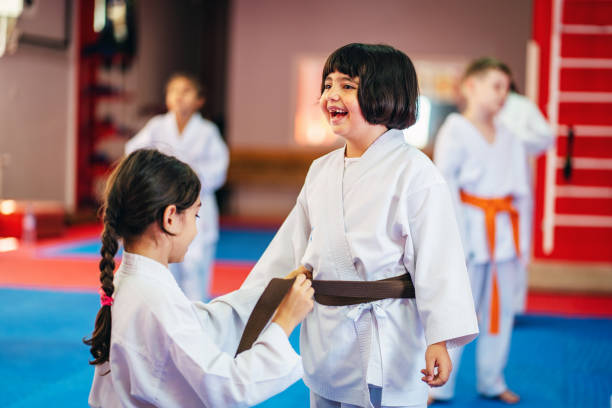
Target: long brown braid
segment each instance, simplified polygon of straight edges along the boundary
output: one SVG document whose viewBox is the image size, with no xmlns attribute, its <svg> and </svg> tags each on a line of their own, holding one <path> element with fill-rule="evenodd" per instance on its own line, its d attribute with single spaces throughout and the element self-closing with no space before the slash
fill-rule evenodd
<svg viewBox="0 0 612 408">
<path fill-rule="evenodd" d="M 151 149 L 142 149 L 134 152 L 122 160 L 112 173 L 107 183 L 104 202 L 102 208 L 104 228 L 101 238 L 102 246 L 100 253 L 102 257 L 99 264 L 101 288 L 107 297 L 112 297 L 115 289 L 113 283 L 115 264 L 114 257 L 119 249 L 119 239 L 130 241 L 139 237 L 151 223 L 156 222 L 164 232 L 169 233 L 163 226 L 163 215 L 167 206 L 175 205 L 179 213 L 192 206 L 198 198 L 201 185 L 196 173 L 186 164 L 175 158 Z M 82 340 L 89 348 L 94 359 L 89 363 L 96 366 L 109 360 L 112 321 L 110 305 L 104 305 L 99 309 L 91 338 Z"/>
</svg>

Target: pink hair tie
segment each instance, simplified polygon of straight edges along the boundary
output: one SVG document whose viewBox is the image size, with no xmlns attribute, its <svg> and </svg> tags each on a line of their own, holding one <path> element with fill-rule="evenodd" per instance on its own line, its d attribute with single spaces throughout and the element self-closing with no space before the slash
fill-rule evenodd
<svg viewBox="0 0 612 408">
<path fill-rule="evenodd" d="M 113 303 L 114 299 L 106 294 L 103 288 L 99 288 L 98 293 L 100 294 L 101 306 L 111 306 Z"/>
</svg>

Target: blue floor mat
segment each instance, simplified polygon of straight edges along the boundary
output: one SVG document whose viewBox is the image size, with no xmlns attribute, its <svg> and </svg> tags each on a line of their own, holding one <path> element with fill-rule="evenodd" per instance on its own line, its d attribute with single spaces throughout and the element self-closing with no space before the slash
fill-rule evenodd
<svg viewBox="0 0 612 408">
<path fill-rule="evenodd" d="M 86 363 L 90 353 L 80 340 L 91 332 L 100 301 L 95 294 L 89 294 L 7 289 L 0 289 L 0 401 L 0 407 L 39 407 L 44 406 L 85 407 L 94 369 Z M 550 407 L 609 407 L 612 386 L 612 319 L 575 319 L 541 316 L 521 316 L 515 329 L 509 363 L 506 371 L 507 383 L 522 396 L 521 408 Z M 503 407 L 500 403 L 479 398 L 475 392 L 474 349 L 472 344 L 466 348 L 460 369 L 456 399 L 440 407 Z M 281 394 L 258 406 L 267 408 L 294 407 L 308 407 L 308 390 L 301 381 Z M 296 330 L 291 337 L 292 344 L 297 347 L 298 335 Z"/>
<path fill-rule="evenodd" d="M 220 231 L 216 254 L 217 261 L 236 261 L 255 262 L 259 259 L 274 236 L 275 230 L 257 230 L 227 229 L 225 228 Z M 51 246 L 40 250 L 39 254 L 44 257 L 97 258 L 99 255 L 101 244 L 99 237 L 90 239 L 79 240 L 70 243 Z"/>
<path fill-rule="evenodd" d="M 0 294 L 0 381 L 2 388 L 0 395 L 0 405 L 6 407 L 38 407 L 52 405 L 66 407 L 85 407 L 93 369 L 86 363 L 89 358 L 87 347 L 80 340 L 91 332 L 99 304 L 97 296 L 89 294 L 1 289 Z"/>
</svg>

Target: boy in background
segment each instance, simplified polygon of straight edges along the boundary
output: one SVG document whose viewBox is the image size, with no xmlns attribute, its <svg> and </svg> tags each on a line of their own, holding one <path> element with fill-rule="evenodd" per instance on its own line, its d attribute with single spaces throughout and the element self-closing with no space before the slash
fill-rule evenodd
<svg viewBox="0 0 612 408">
<path fill-rule="evenodd" d="M 503 372 L 507 362 L 514 317 L 514 294 L 520 262 L 519 214 L 517 210 L 528 194 L 527 173 L 524 148 L 520 140 L 498 121 L 497 115 L 504 105 L 510 84 L 510 71 L 506 65 L 494 58 L 480 58 L 469 65 L 462 79 L 462 90 L 466 103 L 464 113 L 449 115 L 439 132 L 434 152 L 434 160 L 449 185 L 453 196 L 479 321 L 480 337 L 477 343 L 477 389 L 481 395 L 511 404 L 519 402 L 519 396 L 510 390 L 506 384 Z M 454 367 L 447 385 L 430 391 L 430 401 L 451 399 L 454 395 L 455 382 L 461 355 L 461 348 L 450 352 Z"/>
</svg>

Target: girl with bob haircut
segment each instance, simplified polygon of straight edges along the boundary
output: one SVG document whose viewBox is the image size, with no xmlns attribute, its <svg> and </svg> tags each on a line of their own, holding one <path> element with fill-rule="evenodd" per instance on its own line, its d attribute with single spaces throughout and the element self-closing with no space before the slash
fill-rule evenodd
<svg viewBox="0 0 612 408">
<path fill-rule="evenodd" d="M 181 261 L 196 233 L 196 220 L 200 206 L 200 182 L 195 172 L 183 162 L 154 150 L 137 150 L 121 161 L 109 179 L 102 210 L 104 225 L 100 263 L 101 303 L 92 337 L 83 341 L 91 348 L 95 372 L 88 403 L 93 407 L 151 407 L 226 407 L 254 405 L 283 390 L 302 376 L 301 360 L 289 344 L 288 335 L 312 308 L 312 287 L 303 274 L 291 273 L 290 277 L 297 277 L 289 292 L 278 308 L 272 323 L 264 330 L 251 349 L 233 358 L 246 319 L 258 296 L 258 292 L 241 291 L 239 296 L 244 308 L 232 310 L 227 301 L 237 294 L 231 293 L 206 305 L 200 302 L 192 303 L 180 289 L 168 268 L 168 264 Z M 114 257 L 119 247 L 120 239 L 125 249 L 121 263 L 116 273 Z"/>
<path fill-rule="evenodd" d="M 264 286 L 273 278 L 302 265 L 311 271 L 315 293 L 315 307 L 301 326 L 301 350 L 305 372 L 304 381 L 310 389 L 311 407 L 395 406 L 425 407 L 429 387 L 443 385 L 452 369 L 446 348 L 465 344 L 478 336 L 477 322 L 459 234 L 447 185 L 431 161 L 417 149 L 406 143 L 402 131 L 416 121 L 418 89 L 416 73 L 411 61 L 403 52 L 386 45 L 348 44 L 328 56 L 322 75 L 320 107 L 333 132 L 344 139 L 347 144 L 313 162 L 294 207 L 271 243 L 242 286 L 245 291 Z"/>
</svg>

